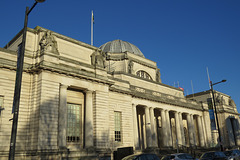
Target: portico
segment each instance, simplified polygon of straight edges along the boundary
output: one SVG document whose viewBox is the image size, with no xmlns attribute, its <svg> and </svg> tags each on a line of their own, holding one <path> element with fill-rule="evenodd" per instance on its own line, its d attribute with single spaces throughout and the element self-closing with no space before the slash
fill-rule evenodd
<svg viewBox="0 0 240 160">
<path fill-rule="evenodd" d="M 158 107 L 154 107 L 154 105 L 133 104 L 133 112 L 134 136 L 134 145 L 136 149 L 145 149 L 149 147 L 164 148 L 173 148 L 185 146 L 188 147 L 196 147 L 194 146 L 202 147 L 206 147 L 206 137 L 204 136 L 205 130 L 202 123 L 202 115 L 191 114 L 184 112 L 184 113 L 174 110 L 170 110 Z"/>
</svg>

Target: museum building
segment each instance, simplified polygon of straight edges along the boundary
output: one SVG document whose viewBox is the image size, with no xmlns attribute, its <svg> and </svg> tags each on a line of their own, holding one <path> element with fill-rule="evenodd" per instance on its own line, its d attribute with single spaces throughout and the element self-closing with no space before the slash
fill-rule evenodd
<svg viewBox="0 0 240 160">
<path fill-rule="evenodd" d="M 120 40 L 114 40 L 106 43 L 99 47 L 93 46 L 60 34 L 38 26 L 34 29 L 28 28 L 27 33 L 19 116 L 15 159 L 40 159 L 93 158 L 110 155 L 119 148 L 133 147 L 134 152 L 142 152 L 149 150 L 175 149 L 179 147 L 194 148 L 202 148 L 219 147 L 218 136 L 218 131 L 209 111 L 212 106 L 212 96 L 210 90 L 185 96 L 183 90 L 162 83 L 160 71 L 155 62 L 146 58 L 139 48 L 128 42 Z M 0 159 L 8 158 L 12 125 L 12 108 L 16 73 L 17 57 L 22 39 L 22 30 L 4 47 L 0 49 Z M 240 136 L 239 115 L 235 104 L 231 97 L 215 90 L 215 94 L 222 144 L 226 148 L 240 146 Z"/>
</svg>

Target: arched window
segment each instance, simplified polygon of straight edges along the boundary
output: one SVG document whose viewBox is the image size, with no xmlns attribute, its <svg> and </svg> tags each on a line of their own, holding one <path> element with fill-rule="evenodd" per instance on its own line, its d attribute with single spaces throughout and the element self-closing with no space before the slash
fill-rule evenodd
<svg viewBox="0 0 240 160">
<path fill-rule="evenodd" d="M 152 80 L 151 76 L 146 72 L 142 70 L 141 70 L 137 72 L 136 75 L 142 78 L 143 78 L 147 79 Z"/>
</svg>

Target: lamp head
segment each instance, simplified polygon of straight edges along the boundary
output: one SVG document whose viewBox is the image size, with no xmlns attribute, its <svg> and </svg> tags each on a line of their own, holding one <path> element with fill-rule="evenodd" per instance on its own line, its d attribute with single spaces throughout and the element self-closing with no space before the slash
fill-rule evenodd
<svg viewBox="0 0 240 160">
<path fill-rule="evenodd" d="M 220 81 L 222 82 L 226 82 L 228 80 L 223 79 L 225 80 Z"/>
<path fill-rule="evenodd" d="M 45 0 L 34 0 L 39 3 L 45 2 Z"/>
</svg>

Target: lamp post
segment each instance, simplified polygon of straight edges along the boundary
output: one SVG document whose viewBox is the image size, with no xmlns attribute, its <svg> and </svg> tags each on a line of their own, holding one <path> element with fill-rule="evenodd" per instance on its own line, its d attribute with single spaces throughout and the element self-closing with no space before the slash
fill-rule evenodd
<svg viewBox="0 0 240 160">
<path fill-rule="evenodd" d="M 15 154 L 16 139 L 17 133 L 18 118 L 19 112 L 20 97 L 21 91 L 22 76 L 24 59 L 25 46 L 26 40 L 27 26 L 28 20 L 28 16 L 33 9 L 37 4 L 37 3 L 41 3 L 45 1 L 46 0 L 35 0 L 35 2 L 31 8 L 29 10 L 29 7 L 26 7 L 24 24 L 22 40 L 22 42 L 20 45 L 19 51 L 18 53 L 17 64 L 16 75 L 15 86 L 14 95 L 13 106 L 12 110 L 13 116 L 12 128 L 10 145 L 9 154 L 9 160 L 14 160 Z"/>
<path fill-rule="evenodd" d="M 226 82 L 226 80 L 222 80 L 222 81 L 214 83 L 211 82 L 213 81 L 210 81 L 211 89 L 213 100 L 214 107 L 216 118 L 218 131 L 219 139 L 220 147 L 221 151 L 223 151 L 223 147 L 222 143 L 220 130 L 219 125 L 218 117 L 216 107 L 215 98 L 214 94 L 213 85 L 220 84 L 218 83 Z"/>
</svg>

